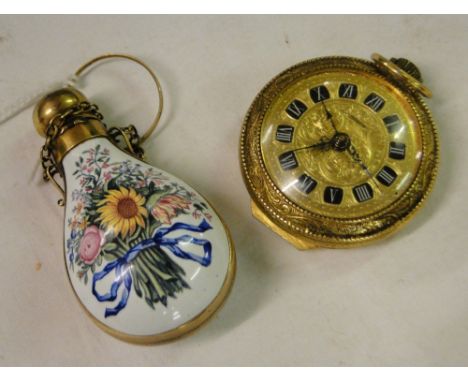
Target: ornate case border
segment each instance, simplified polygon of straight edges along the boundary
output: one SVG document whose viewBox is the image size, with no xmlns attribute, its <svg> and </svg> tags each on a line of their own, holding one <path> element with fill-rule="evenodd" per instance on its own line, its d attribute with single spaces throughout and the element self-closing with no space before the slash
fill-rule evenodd
<svg viewBox="0 0 468 382">
<path fill-rule="evenodd" d="M 348 57 L 333 56 L 309 60 L 288 68 L 270 81 L 258 94 L 249 109 L 244 121 L 240 139 L 240 154 L 241 168 L 245 184 L 254 203 L 276 226 L 298 239 L 310 243 L 333 248 L 360 245 L 383 237 L 393 232 L 409 219 L 421 206 L 432 189 L 437 174 L 439 158 L 439 145 L 436 127 L 429 110 L 419 94 L 410 91 L 388 77 L 383 77 L 373 63 L 369 61 Z M 277 188 L 268 174 L 261 155 L 260 136 L 263 119 L 272 101 L 285 89 L 300 79 L 327 71 L 343 69 L 364 72 L 384 79 L 402 91 L 407 101 L 411 105 L 421 127 L 423 150 L 422 160 L 415 179 L 411 186 L 397 201 L 377 213 L 356 219 L 338 219 L 318 215 L 304 209 L 292 202 Z"/>
</svg>

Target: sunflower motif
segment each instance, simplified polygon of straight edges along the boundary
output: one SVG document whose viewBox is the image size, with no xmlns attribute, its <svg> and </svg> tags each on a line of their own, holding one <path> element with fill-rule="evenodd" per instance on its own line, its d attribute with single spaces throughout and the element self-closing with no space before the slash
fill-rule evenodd
<svg viewBox="0 0 468 382">
<path fill-rule="evenodd" d="M 107 196 L 97 204 L 101 206 L 98 210 L 100 217 L 96 220 L 101 220 L 103 224 L 113 229 L 114 233 L 116 236 L 120 233 L 123 238 L 134 233 L 138 225 L 144 228 L 145 226 L 145 221 L 142 217 L 147 217 L 148 213 L 144 206 L 145 201 L 144 197 L 136 193 L 134 189 L 127 189 L 121 186 L 119 190 L 109 190 Z"/>
</svg>

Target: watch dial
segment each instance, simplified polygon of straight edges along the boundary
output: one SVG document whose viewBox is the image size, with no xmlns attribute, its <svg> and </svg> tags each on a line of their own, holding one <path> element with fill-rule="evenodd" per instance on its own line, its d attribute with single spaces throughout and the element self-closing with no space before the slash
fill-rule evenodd
<svg viewBox="0 0 468 382">
<path fill-rule="evenodd" d="M 405 192 L 416 176 L 422 156 L 422 139 L 417 117 L 401 92 L 386 81 L 375 75 L 358 72 L 330 71 L 303 79 L 285 90 L 273 101 L 264 118 L 261 133 L 261 150 L 264 163 L 273 182 L 290 200 L 305 209 L 326 216 L 342 218 L 354 218 L 372 214 L 389 206 Z"/>
</svg>

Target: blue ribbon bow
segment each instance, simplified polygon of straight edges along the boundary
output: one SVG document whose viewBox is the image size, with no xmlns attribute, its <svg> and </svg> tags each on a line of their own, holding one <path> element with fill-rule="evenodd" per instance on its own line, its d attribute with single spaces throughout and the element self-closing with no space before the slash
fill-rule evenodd
<svg viewBox="0 0 468 382">
<path fill-rule="evenodd" d="M 93 295 L 101 302 L 108 301 L 115 301 L 119 290 L 123 283 L 124 287 L 121 298 L 117 305 L 113 308 L 106 308 L 105 313 L 105 317 L 116 315 L 126 306 L 129 296 L 133 280 L 129 268 L 132 262 L 138 255 L 141 251 L 155 246 L 164 247 L 171 251 L 174 255 L 183 259 L 187 259 L 195 261 L 205 267 L 209 266 L 211 262 L 212 247 L 210 241 L 203 239 L 198 239 L 189 235 L 184 235 L 174 238 L 164 237 L 175 230 L 185 230 L 193 232 L 204 232 L 212 228 L 204 218 L 198 226 L 182 223 L 175 223 L 171 227 L 161 228 L 155 231 L 152 237 L 144 240 L 128 250 L 124 256 L 113 261 L 107 264 L 102 271 L 97 272 L 93 275 L 92 290 Z M 115 269 L 115 280 L 112 284 L 108 293 L 101 295 L 96 289 L 97 282 L 103 279 Z M 178 246 L 181 242 L 194 244 L 203 247 L 204 255 L 200 256 L 194 254 L 183 250 Z"/>
</svg>

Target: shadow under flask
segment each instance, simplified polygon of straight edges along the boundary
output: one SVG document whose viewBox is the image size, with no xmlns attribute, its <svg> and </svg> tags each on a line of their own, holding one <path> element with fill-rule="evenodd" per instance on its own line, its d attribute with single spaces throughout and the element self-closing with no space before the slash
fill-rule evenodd
<svg viewBox="0 0 468 382">
<path fill-rule="evenodd" d="M 143 161 L 136 131 L 133 126 L 122 129 L 106 127 L 95 105 L 91 105 L 83 94 L 73 87 L 65 87 L 43 97 L 36 106 L 33 119 L 36 129 L 46 140 L 41 152 L 44 177 L 60 187 L 53 176 L 58 175 L 64 178 L 65 216 L 64 241 L 65 262 L 70 282 L 78 299 L 97 325 L 115 337 L 129 342 L 152 343 L 173 339 L 193 330 L 207 320 L 220 306 L 229 293 L 235 274 L 235 252 L 226 226 L 210 204 L 196 191 L 178 178 Z M 128 143 L 125 152 L 121 147 L 122 141 Z"/>
</svg>

